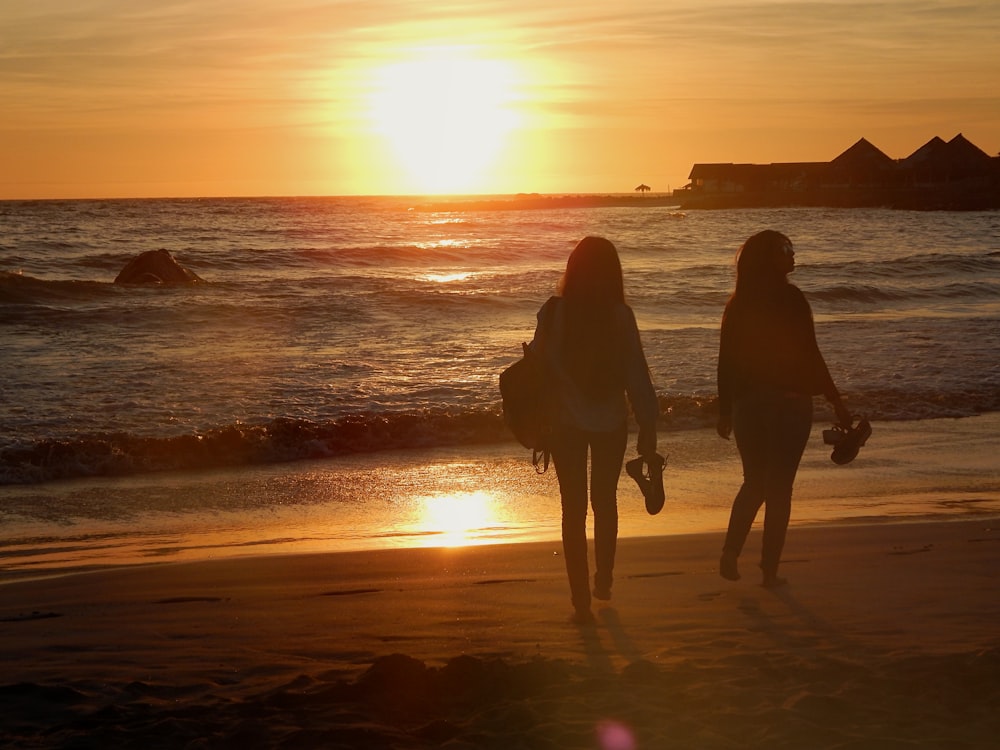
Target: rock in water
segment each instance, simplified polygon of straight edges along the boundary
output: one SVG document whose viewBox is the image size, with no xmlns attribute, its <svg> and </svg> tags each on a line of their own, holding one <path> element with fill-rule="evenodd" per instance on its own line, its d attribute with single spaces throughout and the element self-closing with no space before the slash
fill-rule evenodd
<svg viewBox="0 0 1000 750">
<path fill-rule="evenodd" d="M 170 252 L 163 249 L 142 252 L 130 261 L 122 270 L 115 279 L 114 284 L 181 284 L 194 283 L 204 281 L 197 274 L 181 266 L 174 258 Z"/>
</svg>

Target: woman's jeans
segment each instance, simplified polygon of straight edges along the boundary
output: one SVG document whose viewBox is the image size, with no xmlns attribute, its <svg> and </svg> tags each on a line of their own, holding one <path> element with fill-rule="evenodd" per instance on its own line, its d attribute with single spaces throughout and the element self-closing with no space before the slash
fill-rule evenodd
<svg viewBox="0 0 1000 750">
<path fill-rule="evenodd" d="M 564 557 L 570 586 L 572 605 L 578 610 L 589 610 L 591 602 L 586 531 L 588 500 L 588 448 L 590 453 L 590 502 L 594 515 L 595 574 L 594 589 L 611 590 L 618 530 L 617 487 L 623 463 L 627 440 L 627 427 L 624 421 L 620 428 L 609 432 L 591 432 L 564 425 L 557 426 L 552 447 L 552 456 L 559 483 L 562 507 L 562 533 Z"/>
<path fill-rule="evenodd" d="M 724 549 L 724 553 L 735 558 L 739 555 L 761 505 L 765 505 L 761 566 L 765 576 L 775 576 L 778 567 L 789 522 L 792 490 L 799 463 L 810 434 L 812 419 L 812 397 L 806 395 L 769 391 L 736 398 L 733 405 L 733 431 L 742 462 L 744 481 L 733 503 Z"/>
</svg>

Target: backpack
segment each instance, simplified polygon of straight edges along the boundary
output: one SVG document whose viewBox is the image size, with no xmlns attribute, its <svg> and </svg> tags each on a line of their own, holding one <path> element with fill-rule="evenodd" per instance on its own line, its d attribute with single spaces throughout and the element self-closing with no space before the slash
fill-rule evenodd
<svg viewBox="0 0 1000 750">
<path fill-rule="evenodd" d="M 548 468 L 550 457 L 550 439 L 552 420 L 552 402 L 550 391 L 548 368 L 541 347 L 533 348 L 522 342 L 523 356 L 500 374 L 499 383 L 502 400 L 504 422 L 521 445 L 532 450 L 532 462 L 537 473 L 544 473 Z M 546 312 L 546 323 L 551 319 L 555 304 L 550 303 Z"/>
</svg>

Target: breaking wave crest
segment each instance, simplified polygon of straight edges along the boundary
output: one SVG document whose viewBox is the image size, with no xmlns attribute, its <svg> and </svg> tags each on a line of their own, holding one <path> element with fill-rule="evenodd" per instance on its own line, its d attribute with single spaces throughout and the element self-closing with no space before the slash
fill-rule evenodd
<svg viewBox="0 0 1000 750">
<path fill-rule="evenodd" d="M 62 479 L 137 475 L 165 471 L 185 471 L 281 463 L 307 459 L 333 458 L 350 454 L 503 442 L 512 440 L 498 404 L 495 408 L 469 411 L 443 409 L 394 414 L 359 413 L 326 422 L 281 417 L 262 424 L 235 423 L 196 434 L 151 436 L 120 432 L 55 439 L 51 438 L 0 448 L 0 485 L 29 484 Z M 968 416 L 1000 409 L 1000 389 L 953 393 L 881 391 L 851 395 L 851 409 L 872 419 L 896 421 Z M 714 426 L 717 412 L 715 397 L 660 397 L 661 415 L 659 429 L 669 432 Z M 817 424 L 834 419 L 825 402 L 817 398 L 815 420 Z"/>
</svg>

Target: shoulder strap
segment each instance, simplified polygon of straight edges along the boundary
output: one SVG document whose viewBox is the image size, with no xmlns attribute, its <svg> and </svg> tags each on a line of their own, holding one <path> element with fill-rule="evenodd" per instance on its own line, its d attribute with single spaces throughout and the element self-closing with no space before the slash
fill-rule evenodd
<svg viewBox="0 0 1000 750">
<path fill-rule="evenodd" d="M 560 304 L 561 297 L 553 295 L 546 302 L 543 307 L 542 325 L 539 330 L 541 334 L 537 343 L 537 354 L 543 354 L 546 347 L 546 343 L 552 334 L 554 317 L 557 305 Z M 545 447 L 532 450 L 532 463 L 537 473 L 542 474 L 546 472 L 550 462 L 551 452 L 549 447 L 546 443 Z"/>
<path fill-rule="evenodd" d="M 540 328 L 541 335 L 537 343 L 540 353 L 544 348 L 546 344 L 546 340 L 551 337 L 552 333 L 556 307 L 560 302 L 561 298 L 557 296 L 553 295 L 544 303 L 543 308 L 542 325 Z"/>
</svg>

